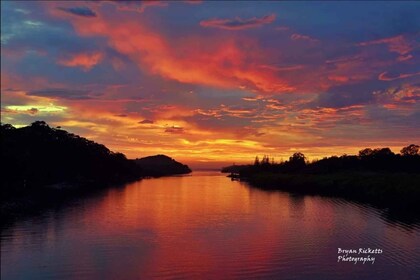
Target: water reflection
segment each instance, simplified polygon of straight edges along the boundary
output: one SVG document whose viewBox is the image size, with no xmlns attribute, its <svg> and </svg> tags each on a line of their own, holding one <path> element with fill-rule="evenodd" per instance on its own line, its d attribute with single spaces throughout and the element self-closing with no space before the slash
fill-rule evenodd
<svg viewBox="0 0 420 280">
<path fill-rule="evenodd" d="M 1 279 L 142 279 L 155 278 L 224 279 L 252 278 L 311 279 L 352 279 L 356 276 L 374 279 L 378 272 L 382 274 L 381 279 L 392 279 L 398 276 L 409 280 L 412 275 L 420 275 L 420 268 L 416 261 L 420 256 L 420 232 L 418 226 L 404 227 L 383 220 L 381 210 L 337 199 L 293 195 L 281 192 L 268 192 L 249 187 L 243 183 L 232 181 L 219 174 L 200 173 L 185 177 L 172 177 L 139 181 L 122 188 L 110 189 L 100 194 L 73 202 L 66 207 L 45 212 L 41 217 L 34 217 L 21 221 L 2 231 Z M 385 251 L 373 266 L 337 263 L 337 248 L 358 248 L 363 246 L 381 248 Z"/>
</svg>

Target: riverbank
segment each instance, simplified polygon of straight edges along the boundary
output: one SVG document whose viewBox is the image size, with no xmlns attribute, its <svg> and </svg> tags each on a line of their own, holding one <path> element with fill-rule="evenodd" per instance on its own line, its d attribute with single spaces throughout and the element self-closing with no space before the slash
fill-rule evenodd
<svg viewBox="0 0 420 280">
<path fill-rule="evenodd" d="M 142 179 L 139 177 L 105 183 L 105 182 L 94 181 L 64 182 L 42 186 L 32 189 L 22 190 L 18 193 L 2 198 L 0 202 L 1 218 L 3 224 L 9 223 L 22 217 L 39 213 L 46 209 L 51 208 L 58 207 L 65 202 L 70 200 L 75 199 L 96 193 L 105 190 L 111 186 L 117 186 Z"/>
<path fill-rule="evenodd" d="M 405 211 L 420 210 L 420 174 L 398 173 L 352 172 L 341 172 L 325 174 L 274 173 L 265 172 L 251 174 L 247 176 L 242 175 L 241 180 L 247 181 L 253 186 L 264 189 L 275 190 L 281 190 L 303 194 L 330 196 L 340 197 L 357 201 L 371 204 L 382 207 L 397 209 Z"/>
</svg>

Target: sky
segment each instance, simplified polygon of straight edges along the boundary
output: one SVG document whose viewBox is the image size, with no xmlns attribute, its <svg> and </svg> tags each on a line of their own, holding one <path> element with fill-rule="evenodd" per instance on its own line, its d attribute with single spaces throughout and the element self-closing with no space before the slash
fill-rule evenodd
<svg viewBox="0 0 420 280">
<path fill-rule="evenodd" d="M 129 159 L 158 154 L 166 154 L 195 168 L 218 167 L 229 164 L 252 163 L 256 156 L 268 155 L 277 161 L 285 160 L 296 151 L 303 152 L 310 160 L 332 155 L 355 154 L 363 148 L 390 147 L 395 153 L 408 144 L 420 144 L 420 3 L 415 1 L 354 2 L 334 1 L 317 2 L 235 1 L 90 1 L 1 1 L 1 122 L 20 127 L 39 120 L 103 144 L 113 151 L 124 153 Z"/>
</svg>

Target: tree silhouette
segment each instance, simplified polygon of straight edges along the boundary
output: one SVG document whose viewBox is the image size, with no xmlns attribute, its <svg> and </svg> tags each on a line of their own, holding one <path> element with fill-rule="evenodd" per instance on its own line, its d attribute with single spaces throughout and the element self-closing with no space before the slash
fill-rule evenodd
<svg viewBox="0 0 420 280">
<path fill-rule="evenodd" d="M 305 165 L 305 162 L 306 158 L 304 154 L 300 152 L 296 152 L 289 158 L 289 162 L 296 164 L 301 164 Z"/>
<path fill-rule="evenodd" d="M 254 162 L 254 166 L 259 166 L 260 164 L 259 158 L 260 157 L 256 156 Z"/>
<path fill-rule="evenodd" d="M 412 144 L 402 148 L 400 152 L 403 156 L 415 156 L 420 155 L 420 147 L 418 145 Z"/>
<path fill-rule="evenodd" d="M 371 156 L 373 154 L 373 150 L 370 148 L 366 148 L 364 149 L 359 151 L 359 157 L 364 157 Z"/>
</svg>

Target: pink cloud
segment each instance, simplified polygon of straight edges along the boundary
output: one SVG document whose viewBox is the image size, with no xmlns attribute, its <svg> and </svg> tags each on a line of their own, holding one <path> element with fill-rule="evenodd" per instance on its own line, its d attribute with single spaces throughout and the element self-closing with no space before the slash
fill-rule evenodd
<svg viewBox="0 0 420 280">
<path fill-rule="evenodd" d="M 406 55 L 414 49 L 413 44 L 402 35 L 399 35 L 394 37 L 384 38 L 376 40 L 358 43 L 360 44 L 357 45 L 362 46 L 368 46 L 372 45 L 385 44 L 387 45 L 390 52 L 394 52 L 399 54 L 402 56 Z"/>
<path fill-rule="evenodd" d="M 275 14 L 270 14 L 259 18 L 255 17 L 247 19 L 242 19 L 238 17 L 231 19 L 219 19 L 215 18 L 215 19 L 204 20 L 200 22 L 200 25 L 204 27 L 210 27 L 223 29 L 230 30 L 240 30 L 254 28 L 259 27 L 263 25 L 271 23 L 275 20 L 276 16 Z"/>
<path fill-rule="evenodd" d="M 95 52 L 91 53 L 81 53 L 72 55 L 68 57 L 58 59 L 58 64 L 63 65 L 69 67 L 80 67 L 86 71 L 87 71 L 91 70 L 94 66 L 101 62 L 102 58 L 103 58 L 103 54 L 99 52 Z"/>
<path fill-rule="evenodd" d="M 420 72 L 413 73 L 401 74 L 397 75 L 399 76 L 388 76 L 388 73 L 386 72 L 382 72 L 378 77 L 379 80 L 384 81 L 391 81 L 393 80 L 406 78 L 418 75 L 420 75 Z"/>
<path fill-rule="evenodd" d="M 398 61 L 406 61 L 411 59 L 414 57 L 410 54 L 406 55 L 402 55 L 397 58 Z"/>
</svg>

